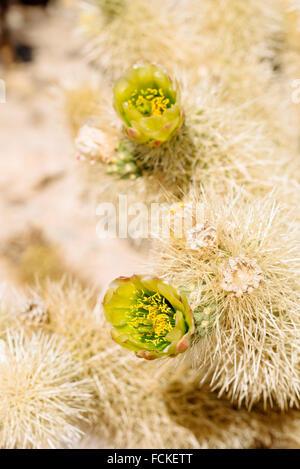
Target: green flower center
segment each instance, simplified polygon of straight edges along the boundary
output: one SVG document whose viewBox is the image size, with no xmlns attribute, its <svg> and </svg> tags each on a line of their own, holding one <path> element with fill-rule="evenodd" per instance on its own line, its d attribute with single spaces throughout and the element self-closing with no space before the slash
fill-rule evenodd
<svg viewBox="0 0 300 469">
<path fill-rule="evenodd" d="M 131 93 L 131 97 L 128 101 L 129 105 L 136 108 L 141 114 L 149 116 L 151 115 L 156 116 L 161 116 L 171 105 L 170 99 L 166 97 L 162 89 L 162 88 L 157 89 L 153 88 L 148 88 L 146 89 L 135 90 Z"/>
<path fill-rule="evenodd" d="M 153 294 L 140 291 L 136 293 L 130 308 L 130 315 L 129 324 L 137 331 L 141 342 L 152 343 L 157 347 L 162 347 L 169 343 L 165 338 L 166 334 L 175 327 L 176 313 L 169 302 L 162 295 L 157 292 Z"/>
</svg>

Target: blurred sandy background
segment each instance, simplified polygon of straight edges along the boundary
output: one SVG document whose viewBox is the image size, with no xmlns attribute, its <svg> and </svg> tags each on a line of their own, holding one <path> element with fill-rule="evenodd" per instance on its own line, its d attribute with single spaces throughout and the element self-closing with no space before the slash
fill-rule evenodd
<svg viewBox="0 0 300 469">
<path fill-rule="evenodd" d="M 34 7 L 23 8 L 17 5 L 9 11 L 9 21 L 14 40 L 32 46 L 33 59 L 27 62 L 13 61 L 7 48 L 1 50 L 0 77 L 6 84 L 6 104 L 0 104 L 0 213 L 1 220 L 0 241 L 0 281 L 7 281 L 16 284 L 33 283 L 36 277 L 42 278 L 48 275 L 53 278 L 58 278 L 65 273 L 75 275 L 84 283 L 102 289 L 114 276 L 127 274 L 140 270 L 139 266 L 143 259 L 126 241 L 109 240 L 98 240 L 96 233 L 97 219 L 94 204 L 88 201 L 76 177 L 76 160 L 70 137 L 64 123 L 59 101 L 59 83 L 63 80 L 69 80 L 85 72 L 79 53 L 80 47 L 80 38 L 76 31 L 76 12 L 73 1 L 53 2 L 45 10 Z"/>
</svg>

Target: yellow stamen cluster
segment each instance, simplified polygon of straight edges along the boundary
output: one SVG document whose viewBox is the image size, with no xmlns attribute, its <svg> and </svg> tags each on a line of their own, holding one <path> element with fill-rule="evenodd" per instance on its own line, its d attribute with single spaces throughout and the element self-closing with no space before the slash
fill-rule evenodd
<svg viewBox="0 0 300 469">
<path fill-rule="evenodd" d="M 131 315 L 130 324 L 141 333 L 141 338 L 146 342 L 150 342 L 159 343 L 164 336 L 174 327 L 176 314 L 172 308 L 167 303 L 166 299 L 161 295 L 158 292 L 152 295 L 147 295 L 143 292 L 139 292 L 139 294 L 135 296 L 135 301 L 133 305 L 131 305 Z"/>
<path fill-rule="evenodd" d="M 170 100 L 167 98 L 165 96 L 162 89 L 147 88 L 146 90 L 142 89 L 138 90 L 136 89 L 131 93 L 131 97 L 128 101 L 129 105 L 134 107 L 143 114 L 158 116 L 162 115 L 170 105 Z"/>
</svg>

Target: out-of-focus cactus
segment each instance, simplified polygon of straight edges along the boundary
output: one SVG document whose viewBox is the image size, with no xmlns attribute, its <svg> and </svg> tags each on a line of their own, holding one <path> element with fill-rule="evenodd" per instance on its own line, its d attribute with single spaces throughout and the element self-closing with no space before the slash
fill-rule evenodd
<svg viewBox="0 0 300 469">
<path fill-rule="evenodd" d="M 141 172 L 135 161 L 134 157 L 125 142 L 121 142 L 117 150 L 114 158 L 110 162 L 107 168 L 107 173 L 109 174 L 116 175 L 120 178 L 125 179 L 135 179 L 141 176 Z"/>
<path fill-rule="evenodd" d="M 126 4 L 125 0 L 98 0 L 98 4 L 104 14 L 109 18 L 121 13 Z"/>
<path fill-rule="evenodd" d="M 151 277 L 135 275 L 131 277 L 120 277 L 112 282 L 105 296 L 103 303 L 106 319 L 113 325 L 112 336 L 115 341 L 125 348 L 135 351 L 137 356 L 149 360 L 166 356 L 174 356 L 187 350 L 190 344 L 190 338 L 194 328 L 192 312 L 185 296 L 178 293 L 176 289 L 160 279 Z"/>
<path fill-rule="evenodd" d="M 115 108 L 125 124 L 125 132 L 132 139 L 139 143 L 144 143 L 158 146 L 164 142 L 168 141 L 181 126 L 184 118 L 184 114 L 180 106 L 180 98 L 176 83 L 174 84 L 162 68 L 153 64 L 148 63 L 146 64 L 136 64 L 127 71 L 126 74 L 117 80 L 114 86 L 114 100 Z"/>
</svg>

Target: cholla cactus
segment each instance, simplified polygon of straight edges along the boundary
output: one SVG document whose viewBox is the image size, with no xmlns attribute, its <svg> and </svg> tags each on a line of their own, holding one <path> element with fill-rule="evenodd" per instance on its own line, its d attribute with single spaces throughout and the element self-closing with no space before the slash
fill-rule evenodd
<svg viewBox="0 0 300 469">
<path fill-rule="evenodd" d="M 131 152 L 129 147 L 125 142 L 121 142 L 116 152 L 115 157 L 112 158 L 107 168 L 107 173 L 110 174 L 116 175 L 122 179 L 135 179 L 141 176 L 141 172 L 135 161 L 134 157 Z"/>
<path fill-rule="evenodd" d="M 231 101 L 224 104 L 224 94 L 221 88 L 219 93 L 211 84 L 201 81 L 196 86 L 187 81 L 187 86 L 182 86 L 182 99 L 186 115 L 183 125 L 168 141 L 158 147 L 136 142 L 123 135 L 117 114 L 113 110 L 110 93 L 111 89 L 102 83 L 85 98 L 81 98 L 84 88 L 79 92 L 67 93 L 69 98 L 68 115 L 74 133 L 78 136 L 78 130 L 88 122 L 89 127 L 95 127 L 105 133 L 108 144 L 113 150 L 108 157 L 117 159 L 121 167 L 112 165 L 111 169 L 117 174 L 123 174 L 123 164 L 114 153 L 121 140 L 125 142 L 132 156 L 131 163 L 138 165 L 143 177 L 140 186 L 145 185 L 145 193 L 158 195 L 159 190 L 152 190 L 155 184 L 179 195 L 178 187 L 185 192 L 191 180 L 206 185 L 213 181 L 215 191 L 223 193 L 224 188 L 236 183 L 245 187 L 253 194 L 265 194 L 275 186 L 280 186 L 279 196 L 284 200 L 295 199 L 294 195 L 297 184 L 295 177 L 297 173 L 297 159 L 292 160 L 291 155 L 296 154 L 298 141 L 292 135 L 290 139 L 285 132 L 276 134 L 276 138 L 269 138 L 270 126 L 261 119 L 261 112 L 253 113 L 252 104 L 245 101 L 242 107 L 238 107 Z M 87 184 L 88 189 L 103 193 L 109 179 L 105 174 L 106 167 L 101 165 L 89 165 L 81 164 L 84 174 L 90 174 Z M 126 180 L 121 186 L 115 189 L 115 193 L 124 191 L 133 195 L 132 187 Z M 110 186 L 108 198 L 113 194 Z M 289 136 L 293 128 L 289 126 Z M 273 175 L 269 179 L 266 174 Z"/>
<path fill-rule="evenodd" d="M 225 291 L 234 293 L 238 298 L 245 293 L 251 293 L 253 289 L 258 287 L 263 274 L 255 259 L 249 259 L 243 255 L 238 256 L 234 258 L 234 257 L 229 258 L 228 263 L 220 269 L 222 277 L 221 286 Z"/>
<path fill-rule="evenodd" d="M 45 305 L 40 298 L 36 297 L 28 301 L 25 305 L 19 316 L 20 321 L 24 324 L 29 326 L 36 327 L 40 327 L 46 324 L 48 320 L 48 312 Z"/>
<path fill-rule="evenodd" d="M 81 436 L 80 423 L 84 423 L 92 409 L 90 400 L 92 393 L 92 382 L 89 378 L 81 379 L 82 365 L 73 359 L 72 355 L 66 351 L 66 344 L 54 335 L 50 336 L 40 332 L 27 338 L 22 332 L 9 330 L 2 343 L 2 352 L 0 362 L 0 417 L 1 421 L 0 436 L 0 447 L 24 449 L 29 448 L 50 448 L 73 444 Z"/>
<path fill-rule="evenodd" d="M 177 85 L 172 84 L 170 79 L 162 68 L 149 63 L 147 64 L 135 65 L 128 70 L 126 74 L 117 80 L 114 87 L 115 107 L 125 125 L 125 132 L 132 139 L 139 143 L 145 143 L 157 146 L 170 139 L 181 126 L 183 122 L 183 112 L 180 107 L 179 96 Z"/>
<path fill-rule="evenodd" d="M 117 78 L 124 70 L 124 60 L 131 64 L 140 60 L 157 61 L 173 68 L 178 64 L 183 65 L 188 63 L 197 69 L 199 65 L 193 60 L 197 54 L 191 55 L 194 50 L 191 45 L 201 46 L 201 41 L 198 35 L 199 31 L 196 24 L 190 21 L 189 14 L 186 10 L 185 5 L 173 0 L 166 0 L 162 2 L 158 0 L 112 0 L 86 0 L 80 3 L 81 10 L 80 21 L 81 30 L 85 33 L 87 41 L 85 52 L 85 56 L 104 72 L 111 77 Z M 186 51 L 181 50 L 184 44 Z"/>
<path fill-rule="evenodd" d="M 174 356 L 187 350 L 189 346 L 191 333 L 193 332 L 193 317 L 187 299 L 181 295 L 171 286 L 157 278 L 136 275 L 130 278 L 121 277 L 112 282 L 105 296 L 103 303 L 106 319 L 113 324 L 112 335 L 113 339 L 125 348 L 135 351 L 138 357 L 152 359 L 168 356 Z"/>
<path fill-rule="evenodd" d="M 75 283 L 49 282 L 39 292 L 50 313 L 50 321 L 46 326 L 52 336 L 64 338 L 64 348 L 68 347 L 76 362 L 85 369 L 84 375 L 88 378 L 92 376 L 94 381 L 93 400 L 101 414 L 96 423 L 97 435 L 93 433 L 93 447 L 104 447 L 129 448 L 171 448 L 180 447 L 185 449 L 198 448 L 225 448 L 282 447 L 299 445 L 299 414 L 296 410 L 285 413 L 238 410 L 226 399 L 219 398 L 217 393 L 211 391 L 205 386 L 200 388 L 192 370 L 179 366 L 168 371 L 167 364 L 161 369 L 162 362 L 140 360 L 112 342 L 109 336 L 107 324 L 99 310 L 99 305 L 94 309 L 96 299 L 92 294 Z M 53 389 L 56 401 L 66 413 L 65 405 L 73 406 L 75 397 L 81 400 L 75 412 L 79 413 L 83 400 L 86 411 L 90 403 L 86 395 L 82 395 L 82 387 L 75 376 L 70 378 L 71 365 L 65 361 L 69 353 L 52 355 L 53 362 L 48 362 L 50 354 L 45 352 L 45 348 L 39 349 L 48 365 L 43 367 L 34 353 L 29 354 L 38 344 L 29 340 L 20 350 L 28 352 L 20 361 L 18 380 L 22 384 L 17 397 L 26 396 L 23 376 L 33 379 L 28 370 L 36 370 L 36 366 L 42 367 L 43 373 L 36 375 L 36 383 L 41 385 L 32 389 L 31 399 L 18 400 L 19 417 L 15 419 L 20 429 L 18 434 L 12 424 L 13 413 L 7 413 L 8 387 L 1 388 L 0 415 L 6 429 L 10 444 L 1 440 L 0 446 L 28 447 L 59 446 L 59 437 L 69 431 L 64 422 L 70 423 L 72 416 L 63 417 L 58 408 L 50 420 L 53 425 L 46 444 L 42 444 L 43 434 L 37 435 L 38 421 L 34 420 L 34 425 L 28 428 L 26 408 L 29 401 L 31 406 L 43 405 L 43 415 L 49 415 L 50 404 L 49 389 Z M 3 362 L 6 378 L 9 370 L 7 366 L 8 361 L 13 364 L 12 355 L 6 341 L 0 341 L 0 367 Z M 47 389 L 48 399 L 45 407 L 42 382 L 47 373 L 52 376 L 55 366 L 55 383 Z M 69 384 L 65 384 L 64 402 L 62 403 L 63 384 L 58 392 L 58 380 L 63 380 L 74 379 L 72 392 Z M 80 447 L 75 434 L 70 432 L 65 441 L 73 447 Z M 15 369 L 10 370 L 9 381 L 15 376 Z M 9 392 L 10 402 L 16 402 L 14 394 Z M 50 346 L 61 344 L 60 340 L 56 339 Z M 9 389 L 16 389 L 15 380 Z M 41 401 L 34 402 L 34 397 L 40 397 Z M 90 415 L 91 423 L 95 423 L 94 416 Z M 24 436 L 31 440 L 25 443 Z M 64 423 L 63 432 L 59 427 Z M 56 430 L 56 440 L 52 437 Z M 37 363 L 33 366 L 32 357 Z M 20 441 L 15 439 L 20 434 Z M 0 382 L 3 375 L 1 369 Z M 16 337 L 15 331 L 11 336 Z"/>
<path fill-rule="evenodd" d="M 300 387 L 299 374 L 299 305 L 300 301 L 299 278 L 299 228 L 294 210 L 275 204 L 273 194 L 254 203 L 241 192 L 224 198 L 217 196 L 211 189 L 211 194 L 190 196 L 196 207 L 199 202 L 204 220 L 209 220 L 216 230 L 216 243 L 213 249 L 192 250 L 175 237 L 161 238 L 155 254 L 150 257 L 152 262 L 150 274 L 154 272 L 177 287 L 183 285 L 190 291 L 189 302 L 194 314 L 196 332 L 191 346 L 184 358 L 190 358 L 196 369 L 202 382 L 208 382 L 213 389 L 225 394 L 237 404 L 244 404 L 249 408 L 259 401 L 263 401 L 264 405 L 276 405 L 282 409 L 299 404 Z"/>
</svg>

